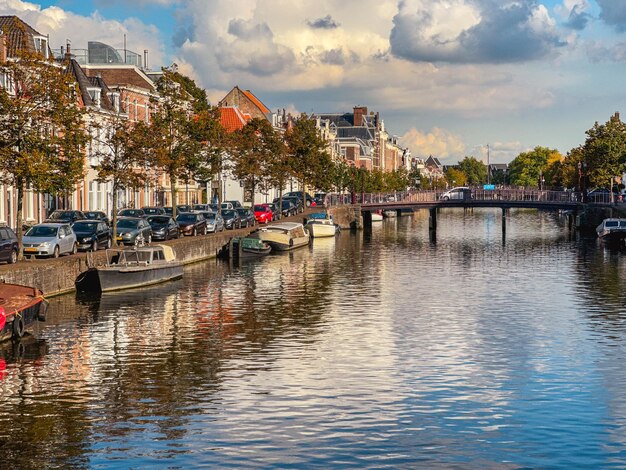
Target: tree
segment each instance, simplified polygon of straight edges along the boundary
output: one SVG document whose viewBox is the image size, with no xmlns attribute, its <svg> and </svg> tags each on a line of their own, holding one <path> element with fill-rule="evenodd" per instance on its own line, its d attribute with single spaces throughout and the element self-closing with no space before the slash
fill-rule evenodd
<svg viewBox="0 0 626 470">
<path fill-rule="evenodd" d="M 520 153 L 509 165 L 509 177 L 511 185 L 524 186 L 538 186 L 540 183 L 540 178 L 545 178 L 546 181 L 550 181 L 547 171 L 551 165 L 554 165 L 556 161 L 561 161 L 562 157 L 558 151 L 544 147 L 537 146 L 532 151 Z M 556 174 L 554 170 L 552 173 Z"/>
<path fill-rule="evenodd" d="M 467 178 L 465 173 L 461 170 L 457 168 L 451 167 L 445 171 L 446 179 L 450 186 L 467 186 Z"/>
<path fill-rule="evenodd" d="M 146 149 L 147 145 L 145 137 L 148 133 L 146 125 L 142 122 L 133 123 L 126 120 L 119 113 L 104 123 L 95 124 L 92 128 L 92 145 L 91 156 L 98 158 L 98 163 L 94 168 L 97 173 L 97 181 L 103 183 L 111 182 L 113 211 L 112 216 L 112 235 L 113 243 L 117 245 L 117 222 L 118 192 L 122 189 L 131 188 L 135 189 L 141 187 L 146 181 Z"/>
<path fill-rule="evenodd" d="M 467 184 L 474 185 L 485 183 L 487 180 L 487 169 L 485 165 L 474 157 L 468 156 L 463 159 L 458 165 L 459 169 L 466 175 Z"/>
<path fill-rule="evenodd" d="M 22 247 L 23 202 L 25 190 L 30 189 L 41 192 L 56 193 L 73 190 L 83 174 L 83 149 L 87 138 L 83 123 L 83 113 L 79 107 L 74 90 L 74 84 L 62 68 L 45 61 L 41 56 L 18 52 L 18 58 L 0 64 L 0 68 L 7 78 L 8 88 L 0 88 L 0 181 L 14 187 L 17 192 L 16 229 L 21 255 Z"/>
<path fill-rule="evenodd" d="M 596 122 L 593 127 L 586 132 L 587 136 L 585 143 L 579 148 L 581 161 L 586 164 L 586 173 L 589 182 L 592 186 L 611 187 L 615 177 L 620 175 L 624 172 L 626 160 L 626 125 L 620 119 L 619 113 L 615 113 L 605 124 L 600 125 Z"/>
<path fill-rule="evenodd" d="M 154 167 L 162 170 L 169 175 L 173 217 L 177 216 L 177 182 L 181 180 L 188 184 L 191 179 L 193 172 L 202 157 L 202 143 L 195 138 L 192 130 L 194 98 L 176 81 L 177 73 L 173 69 L 163 68 L 163 76 L 157 81 L 157 90 L 160 96 L 151 100 L 157 110 L 151 115 L 151 124 L 148 129 L 147 136 L 150 142 L 149 153 L 150 164 Z"/>
<path fill-rule="evenodd" d="M 258 187 L 265 188 L 271 179 L 269 170 L 273 163 L 274 155 L 279 154 L 284 151 L 284 144 L 271 125 L 266 119 L 256 118 L 250 121 L 241 129 L 232 134 L 233 144 L 230 149 L 233 163 L 232 172 L 235 177 L 244 182 L 244 187 L 251 192 L 251 202 L 254 207 L 255 193 Z"/>
<path fill-rule="evenodd" d="M 309 118 L 305 113 L 296 122 L 291 130 L 286 132 L 285 137 L 285 141 L 287 145 L 291 163 L 290 164 L 293 176 L 299 181 L 303 192 L 309 187 L 317 188 L 318 186 L 322 186 L 327 178 L 328 169 L 332 166 L 332 161 L 330 156 L 327 151 L 327 143 L 322 137 L 316 126 L 316 120 Z"/>
</svg>

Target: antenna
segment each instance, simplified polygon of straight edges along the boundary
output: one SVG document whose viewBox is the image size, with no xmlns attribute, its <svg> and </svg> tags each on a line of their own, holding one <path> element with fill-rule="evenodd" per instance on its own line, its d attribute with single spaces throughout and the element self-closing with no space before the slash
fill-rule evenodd
<svg viewBox="0 0 626 470">
<path fill-rule="evenodd" d="M 490 147 L 488 143 L 487 146 L 487 184 L 490 184 Z"/>
<path fill-rule="evenodd" d="M 123 37 L 124 58 L 124 64 L 128 63 L 127 62 L 127 47 L 126 38 L 126 34 L 124 34 Z"/>
</svg>

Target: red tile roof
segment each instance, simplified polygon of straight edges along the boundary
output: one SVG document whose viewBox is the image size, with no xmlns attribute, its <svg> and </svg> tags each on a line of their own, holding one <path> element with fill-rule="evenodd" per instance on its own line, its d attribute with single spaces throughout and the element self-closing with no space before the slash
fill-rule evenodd
<svg viewBox="0 0 626 470">
<path fill-rule="evenodd" d="M 249 90 L 246 90 L 242 92 L 260 109 L 263 114 L 268 114 L 272 112 Z"/>
<path fill-rule="evenodd" d="M 251 116 L 247 113 L 243 113 L 239 108 L 235 107 L 219 107 L 220 115 L 220 122 L 227 132 L 234 132 L 241 129 L 251 120 Z"/>
</svg>

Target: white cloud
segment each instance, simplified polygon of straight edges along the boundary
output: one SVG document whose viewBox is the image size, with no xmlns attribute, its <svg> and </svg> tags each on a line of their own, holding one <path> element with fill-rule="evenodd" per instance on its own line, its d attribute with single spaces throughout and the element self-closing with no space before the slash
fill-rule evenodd
<svg viewBox="0 0 626 470">
<path fill-rule="evenodd" d="M 408 147 L 411 151 L 412 155 L 417 157 L 426 158 L 430 155 L 444 159 L 453 157 L 462 159 L 466 150 L 466 146 L 461 137 L 446 130 L 437 127 L 428 132 L 423 132 L 413 127 L 400 138 L 401 145 Z"/>
</svg>

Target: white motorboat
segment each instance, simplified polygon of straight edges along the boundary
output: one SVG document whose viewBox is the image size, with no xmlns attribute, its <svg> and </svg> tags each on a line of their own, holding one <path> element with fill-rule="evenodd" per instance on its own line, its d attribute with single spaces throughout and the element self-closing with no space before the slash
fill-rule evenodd
<svg viewBox="0 0 626 470">
<path fill-rule="evenodd" d="M 603 220 L 601 224 L 596 229 L 597 235 L 601 240 L 609 242 L 623 242 L 626 238 L 626 218 L 608 218 Z"/>
<path fill-rule="evenodd" d="M 374 222 L 381 222 L 383 221 L 383 217 L 382 213 L 378 212 L 371 212 L 371 221 Z"/>
<path fill-rule="evenodd" d="M 335 224 L 331 215 L 327 213 L 314 213 L 309 215 L 305 227 L 311 237 L 315 238 L 328 237 L 334 237 L 339 231 L 339 227 Z"/>
<path fill-rule="evenodd" d="M 383 216 L 387 218 L 393 218 L 397 217 L 397 211 L 394 209 L 388 209 L 383 211 Z"/>
<path fill-rule="evenodd" d="M 311 236 L 305 230 L 303 224 L 292 222 L 284 222 L 260 228 L 248 235 L 250 238 L 257 238 L 267 243 L 276 251 L 286 251 L 308 245 Z"/>
</svg>

